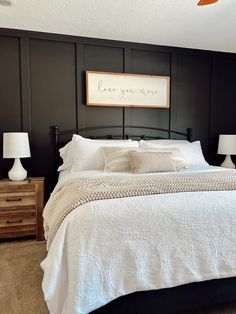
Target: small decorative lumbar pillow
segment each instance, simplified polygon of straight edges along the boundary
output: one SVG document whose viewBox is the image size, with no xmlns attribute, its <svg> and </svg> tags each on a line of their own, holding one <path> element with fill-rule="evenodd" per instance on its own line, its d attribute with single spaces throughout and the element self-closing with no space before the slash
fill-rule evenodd
<svg viewBox="0 0 236 314">
<path fill-rule="evenodd" d="M 102 148 L 104 157 L 105 164 L 104 171 L 109 172 L 131 172 L 131 166 L 129 154 L 129 151 L 135 149 L 132 147 L 104 147 Z"/>
<path fill-rule="evenodd" d="M 172 154 L 167 152 L 154 152 L 148 151 L 150 152 L 140 151 L 135 151 L 131 150 L 133 151 L 129 151 L 130 160 L 133 174 L 134 173 L 139 173 L 160 172 L 168 172 L 173 171 L 171 172 L 177 171 L 175 164 L 173 160 Z"/>
<path fill-rule="evenodd" d="M 141 149 L 145 150 L 146 151 L 150 151 L 161 152 L 172 153 L 172 157 L 175 164 L 177 170 L 179 170 L 183 169 L 187 167 L 187 163 L 180 149 L 178 148 L 173 147 L 169 147 L 169 145 L 162 145 L 160 148 L 158 145 L 149 143 L 142 141 L 141 142 Z"/>
</svg>

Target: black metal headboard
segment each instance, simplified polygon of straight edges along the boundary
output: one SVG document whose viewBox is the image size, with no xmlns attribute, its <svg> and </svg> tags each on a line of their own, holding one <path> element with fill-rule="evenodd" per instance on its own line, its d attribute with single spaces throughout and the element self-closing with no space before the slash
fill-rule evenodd
<svg viewBox="0 0 236 314">
<path fill-rule="evenodd" d="M 89 133 L 92 131 L 98 132 L 101 130 L 112 130 L 116 129 L 121 130 L 121 134 L 117 134 L 113 135 L 109 134 L 104 136 L 105 135 L 94 135 L 84 136 L 93 139 L 128 139 L 130 138 L 138 140 L 143 139 L 170 139 L 174 136 L 179 136 L 191 141 L 192 135 L 192 128 L 187 128 L 186 133 L 175 131 L 168 129 L 150 127 L 134 125 L 128 125 L 122 124 L 124 125 L 115 125 L 99 126 L 89 127 L 78 129 L 73 129 L 69 130 L 61 131 L 59 126 L 50 126 L 51 131 L 53 148 L 54 148 L 55 159 L 55 174 L 60 160 L 59 153 L 59 149 L 67 142 L 59 140 L 65 136 L 69 136 L 75 134 L 82 134 L 87 132 Z M 127 133 L 131 129 L 149 131 L 155 131 L 164 133 L 164 136 L 158 136 L 144 135 L 145 133 L 141 135 L 131 134 Z"/>
</svg>

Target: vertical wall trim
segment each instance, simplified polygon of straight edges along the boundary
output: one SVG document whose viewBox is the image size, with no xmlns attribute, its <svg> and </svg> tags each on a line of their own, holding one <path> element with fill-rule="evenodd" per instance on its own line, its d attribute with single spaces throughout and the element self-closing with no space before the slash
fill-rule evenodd
<svg viewBox="0 0 236 314">
<path fill-rule="evenodd" d="M 76 43 L 75 44 L 75 95 L 76 109 L 75 107 L 76 115 L 76 129 L 78 129 L 78 111 L 79 105 L 78 98 L 79 100 L 78 93 L 78 88 L 79 66 L 79 61 L 78 50 L 79 50 L 78 46 L 78 42 Z"/>
<path fill-rule="evenodd" d="M 214 57 L 211 57 L 211 61 L 210 66 L 211 68 L 210 73 L 210 85 L 209 102 L 209 106 L 208 108 L 209 112 L 208 129 L 209 127 L 208 134 L 208 140 L 207 153 L 207 157 L 208 161 L 210 159 L 211 161 L 212 142 L 211 144 L 212 136 L 212 118 L 213 98 L 214 72 Z"/>
<path fill-rule="evenodd" d="M 21 96 L 21 100 L 22 122 L 22 131 L 28 132 L 30 136 L 31 134 L 31 100 L 30 73 L 30 68 L 29 43 L 29 39 L 27 38 L 22 37 L 19 39 L 20 47 L 20 76 Z"/>
<path fill-rule="evenodd" d="M 22 60 L 22 56 L 21 47 L 22 47 L 21 43 L 21 39 L 22 38 L 18 37 L 18 45 L 19 61 L 19 76 L 20 92 L 20 113 L 21 117 L 20 118 L 21 122 L 20 120 L 21 125 L 20 128 L 22 132 L 23 130 L 23 105 L 22 88 L 22 81 L 23 83 L 22 76 L 22 64 L 21 66 Z"/>
<path fill-rule="evenodd" d="M 82 44 L 78 41 L 76 44 L 76 75 L 77 79 L 76 80 L 77 100 L 77 112 L 76 124 L 77 126 L 77 123 L 80 128 L 85 128 L 86 124 L 85 111 L 85 107 L 83 103 L 83 87 L 84 67 L 84 45 Z"/>
<path fill-rule="evenodd" d="M 176 130 L 175 123 L 176 125 L 176 118 L 175 111 L 176 113 L 175 106 L 176 105 L 175 103 L 177 99 L 177 88 L 176 83 L 177 79 L 178 61 L 178 56 L 176 53 L 172 53 L 170 56 L 170 100 L 169 119 L 169 129 L 174 130 Z"/>
<path fill-rule="evenodd" d="M 171 109 L 173 100 L 172 95 L 172 74 L 173 62 L 172 57 L 173 59 L 173 54 L 170 54 L 170 96 L 169 94 L 170 100 L 170 105 L 168 119 L 169 117 L 168 128 L 170 131 L 171 129 Z M 171 138 L 171 134 L 169 131 L 169 138 Z"/>
</svg>

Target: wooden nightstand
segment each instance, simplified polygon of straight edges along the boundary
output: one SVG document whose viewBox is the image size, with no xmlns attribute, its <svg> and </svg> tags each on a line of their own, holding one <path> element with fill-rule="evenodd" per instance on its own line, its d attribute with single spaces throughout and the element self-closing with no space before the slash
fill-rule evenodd
<svg viewBox="0 0 236 314">
<path fill-rule="evenodd" d="M 7 179 L 0 180 L 0 239 L 15 238 L 35 235 L 38 241 L 44 240 L 43 223 L 43 219 L 42 215 L 44 204 L 44 178 L 38 177 L 40 178 L 31 178 L 24 181 L 17 182 L 13 182 Z"/>
</svg>

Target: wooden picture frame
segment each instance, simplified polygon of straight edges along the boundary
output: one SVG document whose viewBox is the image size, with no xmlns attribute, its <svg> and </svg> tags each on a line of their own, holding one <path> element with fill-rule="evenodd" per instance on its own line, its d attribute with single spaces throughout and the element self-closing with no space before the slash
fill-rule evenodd
<svg viewBox="0 0 236 314">
<path fill-rule="evenodd" d="M 86 104 L 89 106 L 101 106 L 124 107 L 160 108 L 170 108 L 170 77 L 168 76 L 145 75 L 137 74 L 118 73 L 108 72 L 86 71 Z"/>
</svg>

